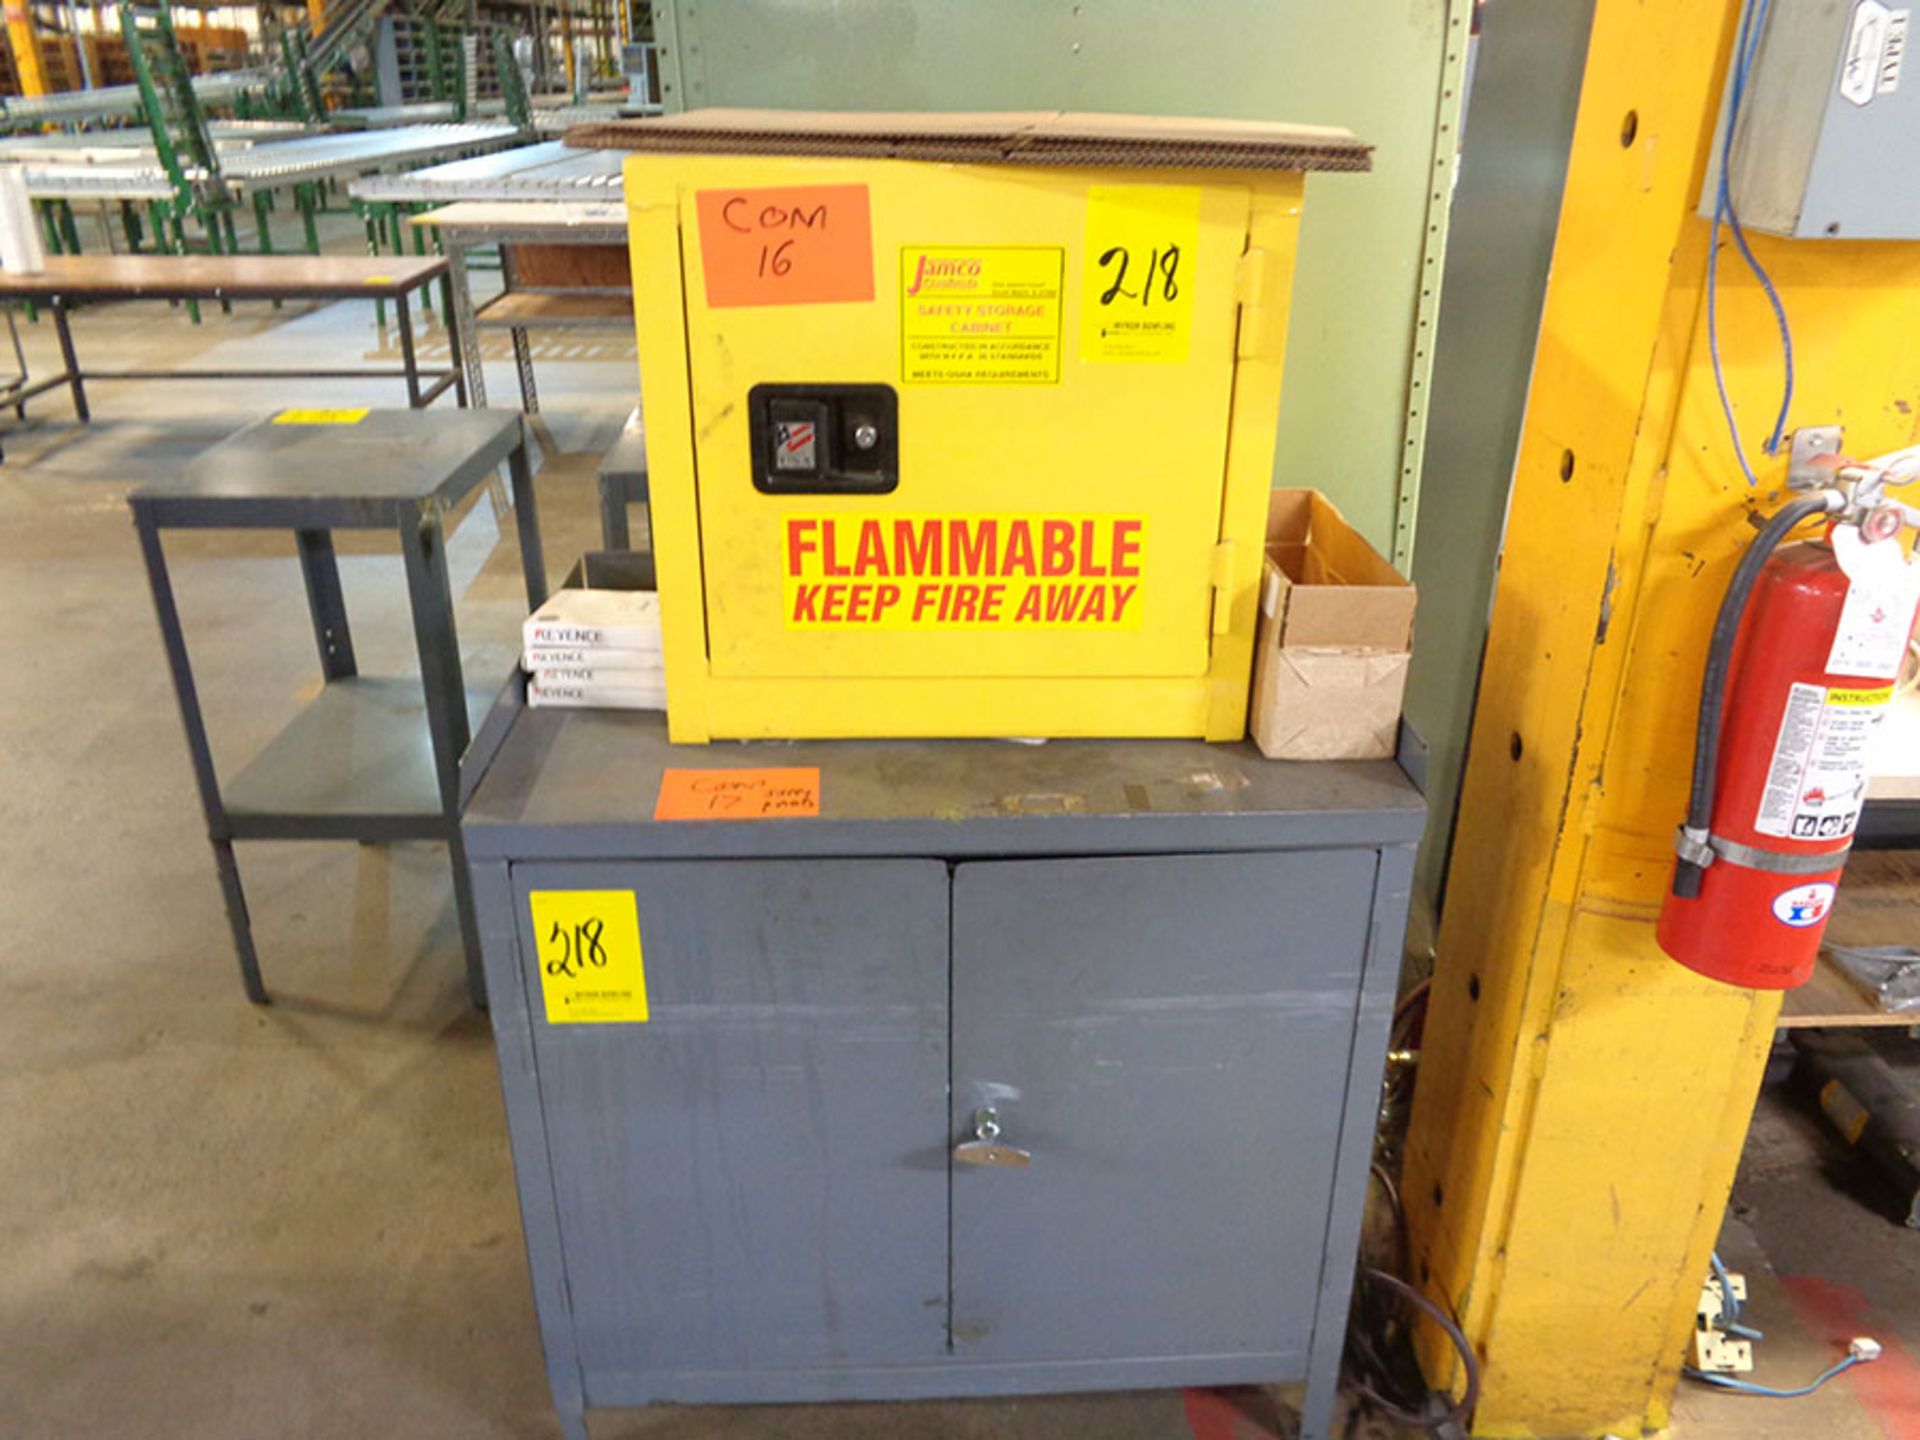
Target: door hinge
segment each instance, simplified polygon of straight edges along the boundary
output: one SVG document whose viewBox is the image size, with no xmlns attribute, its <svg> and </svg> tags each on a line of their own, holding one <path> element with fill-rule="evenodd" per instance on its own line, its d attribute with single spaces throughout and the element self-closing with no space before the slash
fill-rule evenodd
<svg viewBox="0 0 1920 1440">
<path fill-rule="evenodd" d="M 1265 353 L 1268 306 L 1268 251 L 1252 246 L 1239 257 L 1234 284 L 1235 298 L 1241 309 L 1236 346 L 1236 358 L 1252 358 Z"/>
<path fill-rule="evenodd" d="M 1231 624 L 1231 586 L 1234 568 L 1235 544 L 1232 540 L 1222 540 L 1213 547 L 1210 563 L 1210 581 L 1213 597 L 1211 630 L 1214 635 L 1228 634 Z"/>
</svg>

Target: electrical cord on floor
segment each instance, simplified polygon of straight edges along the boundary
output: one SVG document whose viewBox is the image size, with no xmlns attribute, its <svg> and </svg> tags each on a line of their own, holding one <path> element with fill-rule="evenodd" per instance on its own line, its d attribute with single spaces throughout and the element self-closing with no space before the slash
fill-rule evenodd
<svg viewBox="0 0 1920 1440">
<path fill-rule="evenodd" d="M 1367 1264 L 1363 1254 L 1348 1319 L 1348 1363 L 1344 1372 L 1349 1388 L 1382 1415 L 1400 1425 L 1425 1431 L 1436 1440 L 1463 1440 L 1481 1389 L 1478 1359 L 1452 1313 L 1391 1271 Z M 1464 1369 L 1465 1388 L 1459 1401 L 1427 1387 L 1403 1328 L 1404 1321 L 1395 1300 L 1428 1317 L 1445 1332 Z M 1394 1227 L 1394 1266 L 1412 1270 L 1412 1243 L 1405 1208 L 1394 1171 L 1377 1144 L 1369 1172 L 1387 1203 Z M 1422 1023 L 1430 992 L 1430 980 L 1423 980 L 1398 1002 L 1391 1026 L 1390 1050 L 1408 1044 Z M 1417 1409 L 1388 1398 L 1378 1386 L 1387 1384 L 1402 1395 L 1420 1394 Z M 1391 1109 L 1393 1082 L 1389 1078 L 1382 1104 Z M 1368 1287 L 1393 1297 L 1386 1303 L 1365 1293 Z M 1361 1413 L 1356 1409 L 1351 1418 L 1356 1424 Z"/>
<path fill-rule="evenodd" d="M 1372 1267 L 1361 1267 L 1359 1278 L 1386 1290 L 1432 1319 L 1444 1332 L 1460 1357 L 1465 1375 L 1465 1388 L 1459 1400 L 1451 1402 L 1442 1414 L 1420 1414 L 1389 1401 L 1366 1382 L 1356 1379 L 1353 1388 L 1396 1423 L 1434 1431 L 1446 1426 L 1462 1426 L 1470 1420 L 1479 1398 L 1480 1378 L 1477 1357 L 1453 1316 L 1415 1287 L 1391 1273 Z M 1380 1370 L 1387 1369 L 1369 1343 L 1364 1347 Z"/>
<path fill-rule="evenodd" d="M 1771 0 L 1753 0 L 1742 14 L 1730 73 L 1727 114 L 1722 139 L 1717 189 L 1710 233 L 1710 249 L 1706 283 L 1708 346 L 1716 388 L 1738 464 L 1750 488 L 1757 488 L 1758 480 L 1747 458 L 1727 387 L 1719 350 L 1717 277 L 1721 229 L 1724 224 L 1771 306 L 1780 335 L 1785 373 L 1781 402 L 1770 434 L 1762 449 L 1768 454 L 1778 453 L 1794 389 L 1794 363 L 1791 331 L 1781 298 L 1748 241 L 1733 202 L 1730 175 L 1734 137 L 1746 89 L 1749 71 L 1758 49 Z"/>
<path fill-rule="evenodd" d="M 1877 1340 L 1862 1336 L 1849 1341 L 1849 1355 L 1805 1385 L 1786 1388 L 1766 1386 L 1722 1372 L 1703 1371 L 1691 1366 L 1682 1368 L 1688 1378 L 1731 1393 L 1766 1398 L 1791 1399 L 1810 1395 L 1837 1376 L 1858 1365 L 1878 1359 L 1883 1349 Z M 1734 1289 L 1729 1273 L 1717 1252 L 1710 1252 L 1709 1260 L 1711 1272 L 1720 1289 L 1721 1309 L 1717 1328 L 1728 1334 L 1756 1340 L 1764 1338 L 1761 1332 L 1739 1322 L 1743 1307 Z"/>
<path fill-rule="evenodd" d="M 1809 1395 L 1840 1374 L 1866 1361 L 1867 1357 L 1851 1354 L 1805 1385 L 1791 1388 L 1778 1388 L 1761 1385 L 1724 1374 L 1705 1372 L 1689 1367 L 1683 1372 L 1690 1378 L 1728 1392 L 1764 1398 L 1793 1399 Z"/>
</svg>

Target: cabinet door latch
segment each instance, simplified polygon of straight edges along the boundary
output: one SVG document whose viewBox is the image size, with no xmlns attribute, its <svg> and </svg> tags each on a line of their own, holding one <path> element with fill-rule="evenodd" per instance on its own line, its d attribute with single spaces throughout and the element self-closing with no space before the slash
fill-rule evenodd
<svg viewBox="0 0 1920 1440">
<path fill-rule="evenodd" d="M 1008 1167 L 1024 1167 L 1031 1163 L 1031 1152 L 1000 1142 L 1001 1129 L 996 1110 L 991 1107 L 984 1107 L 973 1112 L 973 1136 L 954 1145 L 952 1153 L 954 1160 L 969 1164 Z"/>
</svg>

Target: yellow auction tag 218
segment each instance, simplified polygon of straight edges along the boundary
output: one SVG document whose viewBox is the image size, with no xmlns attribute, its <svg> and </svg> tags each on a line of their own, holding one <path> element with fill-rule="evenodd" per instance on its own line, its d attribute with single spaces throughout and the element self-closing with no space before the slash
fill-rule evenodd
<svg viewBox="0 0 1920 1440">
<path fill-rule="evenodd" d="M 279 425 L 349 425 L 361 423 L 370 412 L 368 408 L 297 408 L 284 410 L 275 416 L 272 423 Z"/>
<path fill-rule="evenodd" d="M 549 1024 L 607 1023 L 646 1023 L 649 1017 L 637 907 L 633 891 L 532 891 L 530 904 L 546 1019 Z"/>
<path fill-rule="evenodd" d="M 1182 363 L 1188 357 L 1193 316 L 1192 289 L 1199 235 L 1200 189 L 1190 186 L 1094 185 L 1089 191 L 1081 299 L 1081 359 L 1090 362 Z"/>
</svg>

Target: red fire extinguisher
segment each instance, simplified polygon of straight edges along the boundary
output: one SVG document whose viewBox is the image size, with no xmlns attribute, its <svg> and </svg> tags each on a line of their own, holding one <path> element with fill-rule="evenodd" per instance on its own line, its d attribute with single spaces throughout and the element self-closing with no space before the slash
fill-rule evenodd
<svg viewBox="0 0 1920 1440">
<path fill-rule="evenodd" d="M 1865 797 L 1869 742 L 1887 707 L 1914 628 L 1916 592 L 1894 539 L 1913 511 L 1875 502 L 1888 470 L 1854 471 L 1868 479 L 1849 494 L 1835 488 L 1791 502 L 1767 521 L 1740 561 L 1716 618 L 1702 689 L 1688 814 L 1676 842 L 1678 859 L 1656 932 L 1662 950 L 1688 968 L 1718 981 L 1759 989 L 1788 989 L 1809 979 Z M 1899 575 L 1897 584 L 1857 585 L 1836 557 L 1835 546 L 1888 545 L 1876 573 Z M 1835 517 L 1825 538 L 1780 546 L 1802 522 L 1822 514 Z"/>
</svg>

